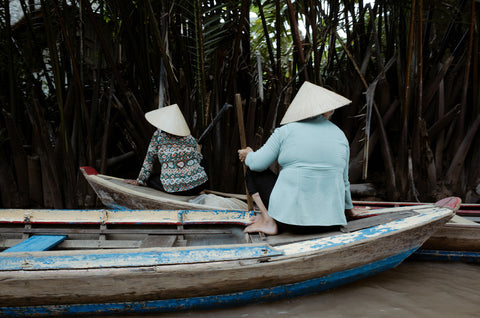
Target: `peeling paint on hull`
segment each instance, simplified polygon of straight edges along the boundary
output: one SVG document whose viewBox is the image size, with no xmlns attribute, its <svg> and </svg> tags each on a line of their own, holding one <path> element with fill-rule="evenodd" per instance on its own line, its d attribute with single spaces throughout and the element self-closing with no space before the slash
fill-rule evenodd
<svg viewBox="0 0 480 318">
<path fill-rule="evenodd" d="M 337 232 L 308 236 L 283 236 L 283 241 L 274 242 L 274 238 L 282 238 L 282 234 L 258 243 L 247 242 L 228 245 L 217 241 L 209 245 L 104 250 L 100 249 L 72 251 L 63 250 L 17 253 L 0 253 L 0 316 L 21 316 L 42 317 L 58 315 L 92 315 L 121 313 L 162 312 L 227 306 L 299 296 L 331 288 L 384 271 L 396 266 L 416 250 L 454 215 L 455 208 L 432 205 L 376 211 L 383 222 L 369 224 L 346 233 Z M 218 211 L 197 211 L 193 212 L 165 211 L 124 212 L 127 223 L 141 219 L 144 212 L 168 223 L 211 224 L 223 223 L 232 212 Z M 119 223 L 122 213 L 116 214 L 105 211 L 101 213 L 94 212 L 98 221 Z M 30 212 L 29 220 L 46 221 L 47 213 Z M 248 215 L 240 213 L 230 221 L 236 224 Z M 388 214 L 401 212 L 399 217 L 385 221 Z M 70 222 L 72 212 L 65 212 L 64 222 Z M 82 218 L 88 222 L 93 221 L 82 212 Z M 20 219 L 26 218 L 24 212 L 18 212 Z"/>
<path fill-rule="evenodd" d="M 127 313 L 171 312 L 185 310 L 217 308 L 246 304 L 254 302 L 263 302 L 306 295 L 337 287 L 357 280 L 371 276 L 395 267 L 416 250 L 413 249 L 376 262 L 355 268 L 335 273 L 322 277 L 296 283 L 267 288 L 227 294 L 199 297 L 172 299 L 153 301 L 95 304 L 74 304 L 54 306 L 8 307 L 0 307 L 0 315 L 8 317 L 46 317 L 68 315 L 112 314 L 120 312 Z"/>
</svg>

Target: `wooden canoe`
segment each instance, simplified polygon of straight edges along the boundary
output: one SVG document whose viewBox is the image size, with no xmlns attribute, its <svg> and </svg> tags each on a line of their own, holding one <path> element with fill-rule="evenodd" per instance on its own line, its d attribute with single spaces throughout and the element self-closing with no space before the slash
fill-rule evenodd
<svg viewBox="0 0 480 318">
<path fill-rule="evenodd" d="M 198 210 L 215 209 L 220 210 L 227 209 L 247 211 L 246 194 L 236 194 L 217 192 L 219 191 L 205 190 L 209 194 L 203 197 L 197 196 L 185 196 L 168 194 L 148 187 L 140 187 L 124 183 L 122 178 L 100 174 L 92 167 L 85 166 L 80 169 L 85 178 L 93 189 L 100 200 L 106 207 L 113 209 L 183 209 Z M 401 202 L 367 201 L 353 201 L 355 207 L 369 207 L 373 209 L 420 205 L 429 203 Z M 468 204 L 462 203 L 456 214 L 467 218 L 476 222 L 480 222 L 480 204 Z"/>
<path fill-rule="evenodd" d="M 435 232 L 430 239 L 425 242 L 420 249 L 416 251 L 412 258 L 415 259 L 433 261 L 458 261 L 472 263 L 480 263 L 480 224 L 460 223 L 448 223 Z"/>
<path fill-rule="evenodd" d="M 0 253 L 0 316 L 33 316 L 92 315 L 122 313 L 164 312 L 219 307 L 266 301 L 318 292 L 357 280 L 395 267 L 414 252 L 436 231 L 452 218 L 461 200 L 457 198 L 448 198 L 435 204 L 375 210 L 376 215 L 352 221 L 341 231 L 306 235 L 281 234 L 267 237 L 242 232 L 253 212 L 246 211 L 136 210 L 2 210 L 0 214 L 0 242 L 2 249 L 10 249 Z M 65 238 L 50 250 L 43 251 L 46 245 L 40 244 L 42 235 Z M 23 243 L 37 236 L 33 248 L 38 247 L 38 252 Z M 11 252 L 19 244 L 24 245 Z"/>
<path fill-rule="evenodd" d="M 428 203 L 406 202 L 399 202 L 377 201 L 362 201 L 356 200 L 358 201 L 353 201 L 354 206 L 361 207 L 368 207 L 372 209 L 385 208 L 397 207 L 406 206 L 410 206 L 424 204 L 430 204 Z M 480 223 L 480 204 L 472 203 L 462 203 L 460 207 L 456 213 L 456 215 L 466 218 L 471 221 L 478 223 Z"/>
<path fill-rule="evenodd" d="M 212 193 L 195 196 L 189 196 L 175 195 L 156 190 L 150 187 L 136 186 L 125 183 L 123 179 L 100 174 L 93 167 L 81 167 L 80 169 L 86 179 L 95 192 L 97 196 L 105 206 L 112 209 L 121 210 L 139 209 L 146 210 L 173 210 L 177 209 L 196 210 L 240 210 L 244 211 L 248 210 L 247 203 L 236 197 L 244 198 L 246 196 L 232 194 L 227 197 Z"/>
<path fill-rule="evenodd" d="M 480 220 L 480 205 L 476 204 L 462 204 L 454 217 L 446 224 L 434 233 L 411 257 L 412 259 L 434 261 L 458 261 L 472 263 L 480 263 L 480 224 L 474 221 Z M 415 203 L 405 202 L 373 202 L 355 201 L 354 204 L 359 207 L 368 207 L 373 208 L 369 215 L 373 214 L 375 209 L 392 207 L 411 206 Z"/>
<path fill-rule="evenodd" d="M 218 210 L 222 209 L 247 210 L 246 196 L 241 194 L 228 194 L 211 191 L 208 195 L 194 196 L 181 196 L 168 194 L 151 188 L 135 186 L 124 183 L 122 179 L 97 173 L 96 169 L 89 167 L 81 167 L 81 171 L 104 205 L 113 209 L 187 209 L 192 210 L 207 209 Z M 480 205 L 474 204 L 462 204 L 456 214 L 469 219 L 454 218 L 458 221 L 453 226 L 449 221 L 448 228 L 432 236 L 426 243 L 427 245 L 414 253 L 413 257 L 424 259 L 450 261 L 480 262 L 480 248 L 466 248 L 465 244 L 471 246 L 480 244 L 480 225 L 476 226 L 467 220 L 480 220 Z M 405 202 L 353 201 L 355 207 L 368 207 L 374 209 L 410 206 L 419 205 L 419 203 Z M 458 223 L 470 223 L 468 231 L 468 243 L 465 237 L 467 231 Z M 448 235 L 443 234 L 448 231 Z"/>
</svg>

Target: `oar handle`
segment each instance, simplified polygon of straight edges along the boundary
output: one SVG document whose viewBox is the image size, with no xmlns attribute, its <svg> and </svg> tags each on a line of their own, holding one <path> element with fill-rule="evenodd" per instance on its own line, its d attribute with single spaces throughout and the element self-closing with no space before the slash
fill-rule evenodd
<svg viewBox="0 0 480 318">
<path fill-rule="evenodd" d="M 235 105 L 237 113 L 237 118 L 239 130 L 240 140 L 242 150 L 243 149 L 247 147 L 246 139 L 246 135 L 245 131 L 244 122 L 243 112 L 241 102 L 241 98 L 240 94 L 236 94 L 235 97 Z M 248 188 L 246 186 L 246 182 L 245 184 L 247 199 L 248 209 L 253 211 L 253 202 L 252 198 L 248 192 Z M 243 165 L 244 173 L 245 173 L 247 168 L 246 167 L 244 163 Z"/>
</svg>

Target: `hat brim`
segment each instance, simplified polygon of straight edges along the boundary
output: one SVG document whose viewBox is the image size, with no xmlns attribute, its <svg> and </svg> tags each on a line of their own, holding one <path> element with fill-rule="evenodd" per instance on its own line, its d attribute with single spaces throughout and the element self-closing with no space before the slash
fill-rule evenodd
<svg viewBox="0 0 480 318">
<path fill-rule="evenodd" d="M 182 136 L 182 137 L 190 135 L 191 133 L 186 121 L 177 104 L 172 105 L 163 107 L 159 109 L 151 111 L 145 114 L 145 117 L 148 122 L 157 128 L 168 133 L 178 136 Z"/>
<path fill-rule="evenodd" d="M 280 123 L 282 125 L 303 120 L 317 116 L 339 108 L 351 103 L 350 100 L 338 94 L 327 89 L 306 81 L 301 87 L 290 105 Z"/>
</svg>

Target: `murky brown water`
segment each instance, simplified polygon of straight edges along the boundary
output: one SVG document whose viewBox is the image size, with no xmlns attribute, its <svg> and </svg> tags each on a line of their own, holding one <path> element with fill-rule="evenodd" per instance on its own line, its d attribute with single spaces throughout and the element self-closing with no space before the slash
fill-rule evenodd
<svg viewBox="0 0 480 318">
<path fill-rule="evenodd" d="M 219 318 L 243 317 L 253 318 L 290 317 L 301 318 L 320 317 L 324 318 L 351 317 L 387 317 L 391 318 L 420 317 L 480 317 L 480 265 L 473 264 L 407 261 L 396 268 L 372 277 L 328 291 L 313 295 L 262 304 L 256 304 L 225 309 L 202 311 L 191 311 L 178 313 L 138 315 L 127 317 L 146 317 L 177 318 L 181 317 L 200 318 L 214 317 Z"/>
</svg>

